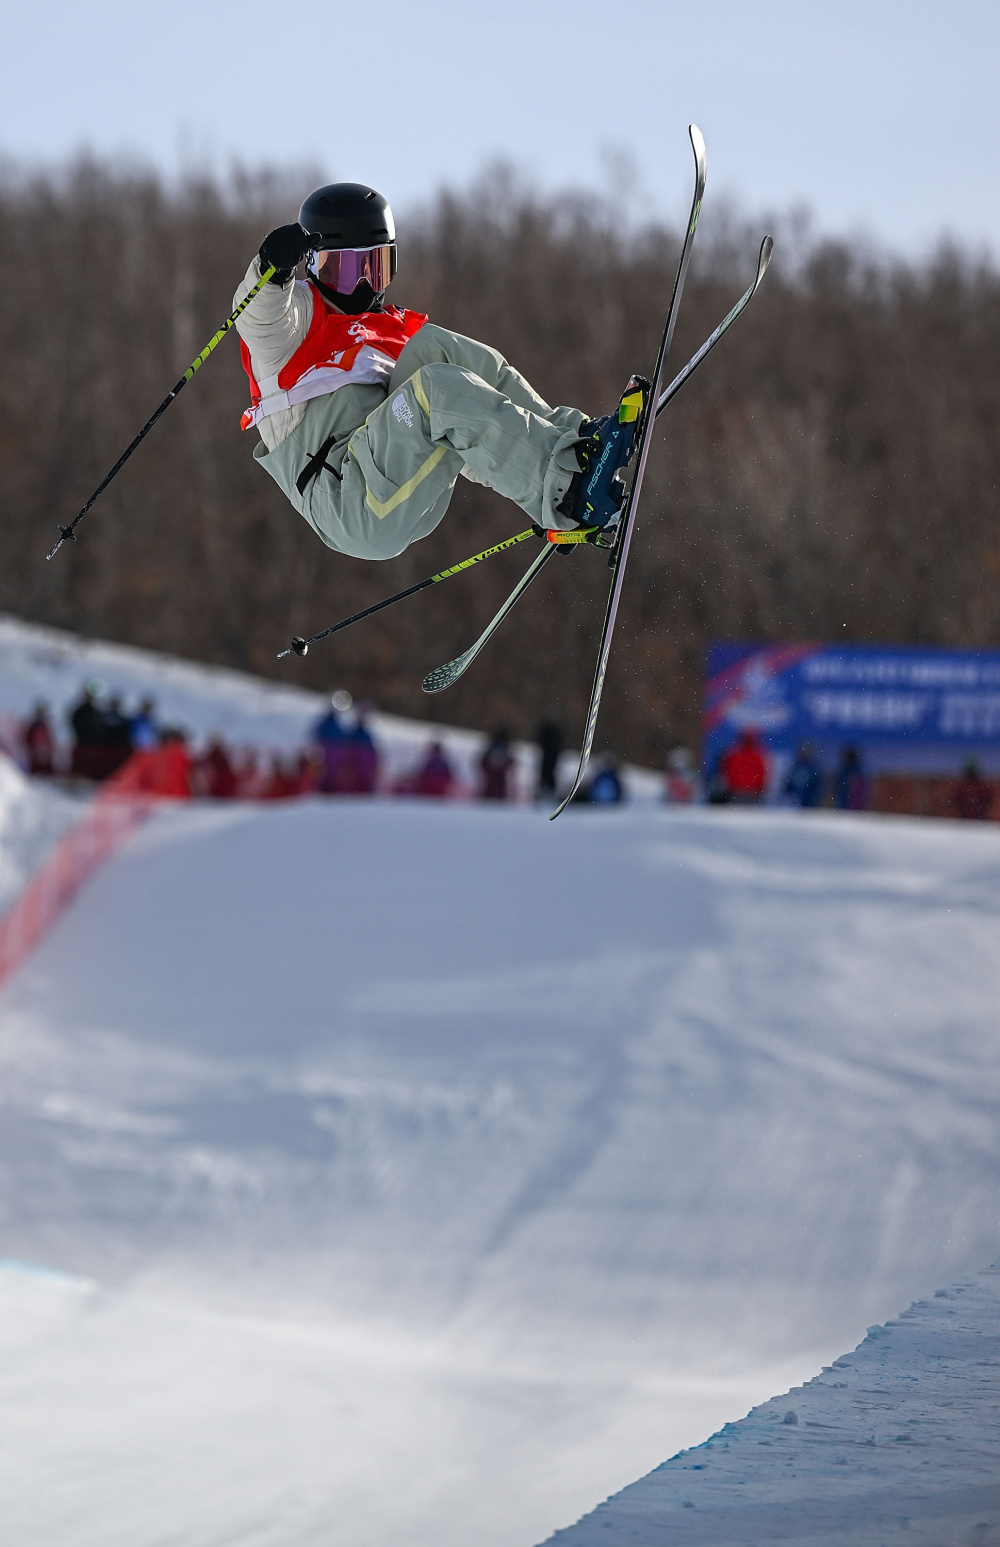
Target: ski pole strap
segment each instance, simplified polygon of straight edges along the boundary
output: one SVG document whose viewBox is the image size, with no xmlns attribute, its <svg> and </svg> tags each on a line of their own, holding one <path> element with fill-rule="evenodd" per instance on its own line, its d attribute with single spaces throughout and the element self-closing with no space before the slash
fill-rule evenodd
<svg viewBox="0 0 1000 1547">
<path fill-rule="evenodd" d="M 307 462 L 296 480 L 296 488 L 299 495 L 303 496 L 310 482 L 324 469 L 332 473 L 338 482 L 342 481 L 342 474 L 335 468 L 326 462 L 326 458 L 338 438 L 335 431 L 323 442 L 318 450 Z"/>
<path fill-rule="evenodd" d="M 59 525 L 59 538 L 47 555 L 48 561 L 53 558 L 65 541 L 76 541 L 75 530 L 79 523 L 124 465 L 150 430 L 232 327 L 242 313 L 275 272 L 274 265 L 264 271 L 226 321 L 188 368 L 117 461 L 72 521 L 67 526 Z"/>
</svg>

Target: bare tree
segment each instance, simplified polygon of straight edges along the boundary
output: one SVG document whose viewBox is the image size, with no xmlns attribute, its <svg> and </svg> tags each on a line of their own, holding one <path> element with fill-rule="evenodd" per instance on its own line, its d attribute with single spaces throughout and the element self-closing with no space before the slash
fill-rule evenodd
<svg viewBox="0 0 1000 1547">
<path fill-rule="evenodd" d="M 544 716 L 577 727 L 584 711 L 608 572 L 592 550 L 555 560 L 476 668 L 442 699 L 427 700 L 418 687 L 425 670 L 464 648 L 527 562 L 523 548 L 338 637 L 303 661 L 274 659 L 293 631 L 307 633 L 518 529 L 524 518 L 489 491 L 461 483 L 442 527 L 396 560 L 375 566 L 326 551 L 250 457 L 252 436 L 238 430 L 247 390 L 235 347 L 220 348 L 87 519 L 77 546 L 44 563 L 56 522 L 72 515 L 229 308 L 232 290 L 266 230 L 294 211 L 311 177 L 241 174 L 224 186 L 203 179 L 169 190 L 151 175 L 84 161 L 57 174 L 0 184 L 0 231 L 9 279 L 0 296 L 0 507 L 3 517 L 0 607 L 25 617 L 320 687 L 338 682 L 394 711 L 484 727 L 501 720 L 526 733 Z M 790 237 L 785 262 L 779 233 L 776 261 L 756 302 L 660 423 L 650 468 L 600 735 L 632 758 L 657 761 L 673 739 L 695 740 L 704 646 L 713 638 L 800 638 L 977 645 L 1000 644 L 1000 374 L 1000 276 L 950 248 L 919 267 Z M 393 297 L 502 350 L 550 400 L 606 411 L 632 369 L 650 370 L 677 254 L 677 233 L 655 228 L 620 237 L 606 205 L 574 195 L 542 204 L 498 168 L 463 195 L 449 193 L 400 224 L 401 266 Z M 757 235 L 730 218 L 703 232 L 674 346 L 680 364 L 724 313 L 752 271 Z"/>
</svg>

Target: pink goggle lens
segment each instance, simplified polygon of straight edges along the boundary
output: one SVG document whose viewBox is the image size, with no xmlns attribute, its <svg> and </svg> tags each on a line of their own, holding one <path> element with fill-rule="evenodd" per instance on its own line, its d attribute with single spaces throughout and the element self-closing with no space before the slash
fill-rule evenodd
<svg viewBox="0 0 1000 1547">
<path fill-rule="evenodd" d="M 376 295 L 387 287 L 395 273 L 396 249 L 393 243 L 364 249 L 321 249 L 309 254 L 306 265 L 307 274 L 339 294 L 350 295 L 362 280 L 367 280 Z"/>
</svg>

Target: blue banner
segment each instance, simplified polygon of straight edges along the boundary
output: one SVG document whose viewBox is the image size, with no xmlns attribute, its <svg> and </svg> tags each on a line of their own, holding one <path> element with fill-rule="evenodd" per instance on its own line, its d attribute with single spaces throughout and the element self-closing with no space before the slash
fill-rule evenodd
<svg viewBox="0 0 1000 1547">
<path fill-rule="evenodd" d="M 707 777 L 744 730 L 755 730 L 771 757 L 773 790 L 801 744 L 809 744 L 824 771 L 832 771 L 848 745 L 858 749 L 867 772 L 958 773 L 967 761 L 975 758 L 984 772 L 1000 773 L 1000 651 L 980 652 L 902 647 L 832 646 L 808 643 L 766 646 L 717 644 L 708 649 L 703 726 L 703 759 Z"/>
</svg>

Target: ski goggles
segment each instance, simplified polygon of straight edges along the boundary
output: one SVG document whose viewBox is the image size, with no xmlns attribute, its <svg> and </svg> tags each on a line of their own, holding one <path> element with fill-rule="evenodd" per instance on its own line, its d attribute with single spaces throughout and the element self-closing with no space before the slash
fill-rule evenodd
<svg viewBox="0 0 1000 1547">
<path fill-rule="evenodd" d="M 373 292 L 378 294 L 388 286 L 396 271 L 396 244 L 386 244 L 362 249 L 317 249 L 307 256 L 306 271 L 313 279 L 339 294 L 351 295 L 361 281 L 367 280 Z"/>
</svg>

